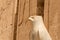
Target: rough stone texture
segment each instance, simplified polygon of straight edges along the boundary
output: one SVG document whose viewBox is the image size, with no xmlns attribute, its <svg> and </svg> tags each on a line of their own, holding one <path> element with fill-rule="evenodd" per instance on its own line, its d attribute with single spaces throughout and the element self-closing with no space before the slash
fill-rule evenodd
<svg viewBox="0 0 60 40">
<path fill-rule="evenodd" d="M 48 29 L 51 36 L 53 40 L 60 40 L 60 0 L 45 0 L 45 4 L 44 15 L 44 19 L 45 25 L 47 26 L 47 30 Z"/>
<path fill-rule="evenodd" d="M 49 11 L 49 31 L 52 36 L 53 40 L 60 40 L 60 0 L 50 0 L 50 4 Z"/>
<path fill-rule="evenodd" d="M 13 16 L 15 12 L 15 7 L 13 7 L 17 5 L 15 5 L 16 3 L 15 4 L 16 0 L 0 0 L 0 40 L 13 40 Z"/>
</svg>

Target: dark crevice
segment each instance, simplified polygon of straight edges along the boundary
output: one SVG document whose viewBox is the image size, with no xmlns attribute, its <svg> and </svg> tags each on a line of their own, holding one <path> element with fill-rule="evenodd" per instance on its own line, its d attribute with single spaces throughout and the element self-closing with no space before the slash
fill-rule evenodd
<svg viewBox="0 0 60 40">
<path fill-rule="evenodd" d="M 14 29 L 13 40 L 16 40 L 17 34 L 17 26 L 18 18 L 18 14 L 19 4 L 19 0 L 17 0 L 17 5 L 15 17 L 14 24 Z"/>
<path fill-rule="evenodd" d="M 37 0 L 37 15 L 45 16 L 44 15 L 44 0 Z"/>
</svg>

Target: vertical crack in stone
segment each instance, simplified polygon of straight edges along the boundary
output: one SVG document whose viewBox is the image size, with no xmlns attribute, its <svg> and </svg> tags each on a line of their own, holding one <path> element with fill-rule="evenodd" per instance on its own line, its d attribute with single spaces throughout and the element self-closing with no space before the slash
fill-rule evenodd
<svg viewBox="0 0 60 40">
<path fill-rule="evenodd" d="M 37 15 L 41 15 L 44 16 L 44 0 L 37 0 Z"/>
<path fill-rule="evenodd" d="M 17 5 L 15 17 L 14 24 L 14 29 L 13 40 L 16 40 L 17 34 L 17 26 L 18 18 L 18 14 L 19 4 L 19 0 L 17 0 Z"/>
</svg>

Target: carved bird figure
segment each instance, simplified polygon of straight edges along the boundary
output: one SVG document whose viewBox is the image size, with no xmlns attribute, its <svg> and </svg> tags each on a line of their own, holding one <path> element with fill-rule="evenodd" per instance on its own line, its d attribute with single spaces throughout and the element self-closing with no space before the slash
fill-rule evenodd
<svg viewBox="0 0 60 40">
<path fill-rule="evenodd" d="M 32 16 L 28 18 L 30 19 L 28 20 L 31 20 L 33 25 L 32 31 L 30 33 L 30 40 L 52 40 L 52 39 L 45 26 L 43 20 L 42 16 Z"/>
</svg>

